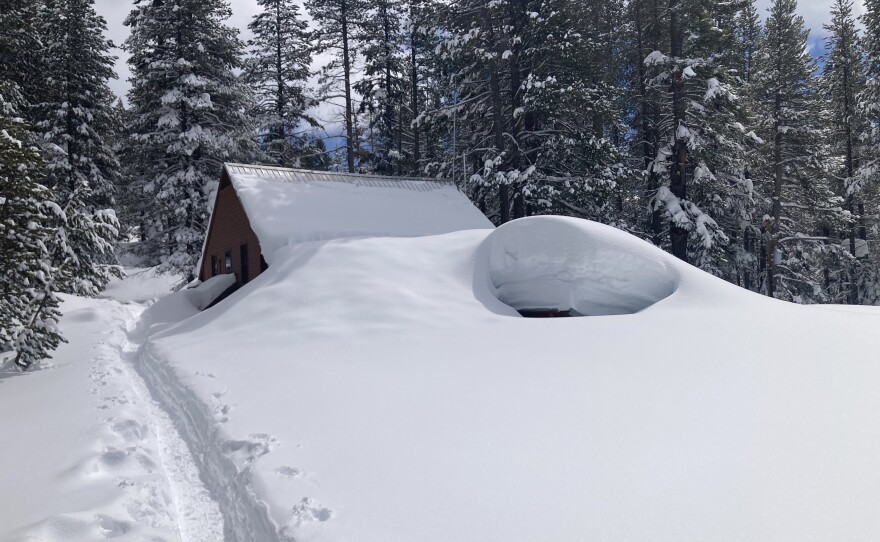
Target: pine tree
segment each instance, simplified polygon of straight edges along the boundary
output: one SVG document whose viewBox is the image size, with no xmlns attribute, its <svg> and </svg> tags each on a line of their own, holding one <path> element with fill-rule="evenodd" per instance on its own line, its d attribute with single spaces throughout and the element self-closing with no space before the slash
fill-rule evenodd
<svg viewBox="0 0 880 542">
<path fill-rule="evenodd" d="M 20 118 L 14 102 L 22 102 L 15 87 L 8 83 L 0 83 L 0 352 L 14 349 L 16 366 L 23 369 L 48 356 L 63 340 L 57 325 L 60 315 L 54 282 L 55 270 L 50 264 L 45 241 L 52 233 L 49 225 L 51 212 L 57 207 L 50 201 L 51 191 L 38 181 L 43 175 L 44 161 L 39 150 L 34 144 L 35 137 Z"/>
<path fill-rule="evenodd" d="M 738 250 L 731 245 L 749 219 L 748 206 L 750 194 L 744 155 L 753 137 L 745 123 L 746 117 L 737 94 L 743 83 L 737 71 L 738 60 L 731 54 L 736 48 L 734 25 L 740 5 L 736 3 L 720 3 L 703 0 L 671 0 L 667 9 L 650 0 L 635 0 L 629 8 L 635 28 L 635 49 L 641 57 L 637 71 L 635 123 L 637 149 L 641 157 L 646 193 L 651 203 L 646 220 L 653 241 L 681 259 L 692 262 L 715 274 L 736 281 L 737 267 L 731 267 L 732 255 Z"/>
<path fill-rule="evenodd" d="M 651 201 L 662 182 L 662 168 L 654 168 L 654 162 L 659 154 L 661 145 L 660 133 L 662 100 L 662 89 L 650 83 L 659 71 L 659 67 L 644 61 L 652 52 L 660 50 L 663 37 L 668 34 L 667 23 L 662 6 L 657 0 L 632 0 L 628 6 L 631 52 L 628 64 L 633 67 L 631 71 L 630 87 L 633 131 L 635 135 L 631 151 L 632 155 L 638 159 L 644 183 L 644 190 L 633 190 L 639 194 L 635 201 Z M 649 233 L 649 237 L 656 246 L 663 246 L 663 216 L 660 206 L 650 205 L 646 214 L 643 229 Z"/>
<path fill-rule="evenodd" d="M 874 184 L 880 170 L 880 125 L 880 0 L 864 0 L 865 11 L 861 18 L 864 25 L 864 38 L 863 42 L 865 62 L 865 87 L 857 97 L 857 106 L 866 123 L 864 132 L 860 136 L 866 143 L 866 150 L 865 155 L 868 159 L 860 165 L 859 172 L 861 184 Z"/>
<path fill-rule="evenodd" d="M 332 57 L 330 62 L 323 67 L 321 80 L 322 86 L 320 94 L 324 100 L 342 99 L 343 120 L 346 157 L 346 167 L 349 172 L 355 172 L 355 159 L 359 152 L 359 145 L 356 139 L 355 112 L 353 90 L 356 59 L 360 49 L 358 37 L 361 33 L 361 26 L 366 19 L 367 3 L 363 0 L 306 0 L 305 5 L 317 29 L 313 37 L 317 53 L 329 53 Z"/>
<path fill-rule="evenodd" d="M 447 36 L 439 49 L 450 86 L 446 101 L 432 108 L 422 119 L 427 133 L 446 132 L 446 145 L 457 140 L 466 158 L 467 189 L 489 216 L 500 223 L 529 214 L 561 212 L 607 221 L 622 170 L 620 153 L 614 142 L 615 133 L 620 134 L 618 82 L 597 60 L 615 46 L 598 26 L 583 28 L 585 19 L 592 22 L 590 9 L 559 0 L 507 0 L 499 2 L 463 2 L 447 12 L 443 28 Z M 454 160 L 446 160 L 445 168 L 458 167 L 457 151 Z"/>
<path fill-rule="evenodd" d="M 365 61 L 363 75 L 355 88 L 362 97 L 360 112 L 367 113 L 369 136 L 369 169 L 385 174 L 400 170 L 400 154 L 395 148 L 400 140 L 402 127 L 400 116 L 402 97 L 406 96 L 403 49 L 404 36 L 401 31 L 402 7 L 399 0 L 376 0 L 369 10 L 360 33 Z"/>
<path fill-rule="evenodd" d="M 106 22 L 94 12 L 91 0 L 47 0 L 41 18 L 46 49 L 44 53 L 48 67 L 44 100 L 34 108 L 47 157 L 48 179 L 58 205 L 66 210 L 56 226 L 64 231 L 63 235 L 54 237 L 56 243 L 64 243 L 64 251 L 70 251 L 71 260 L 56 277 L 56 284 L 62 291 L 83 295 L 94 295 L 101 292 L 111 277 L 120 274 L 120 268 L 112 264 L 114 246 L 118 233 L 118 226 L 113 209 L 115 187 L 120 181 L 120 167 L 110 141 L 116 122 L 112 105 L 112 94 L 106 83 L 113 75 L 114 58 L 108 53 L 112 44 L 103 37 L 106 32 Z M 50 252 L 55 250 L 55 245 L 49 245 Z"/>
<path fill-rule="evenodd" d="M 199 255 L 208 217 L 208 200 L 216 185 L 222 162 L 235 160 L 248 161 L 253 157 L 252 126 L 246 114 L 251 102 L 250 93 L 233 72 L 240 67 L 243 46 L 235 30 L 224 24 L 232 12 L 225 0 L 137 0 L 126 21 L 132 33 L 126 43 L 133 75 L 129 101 L 131 105 L 129 155 L 138 161 L 132 166 L 133 186 L 142 188 L 143 225 L 141 235 L 146 245 L 147 255 L 161 263 L 163 269 L 191 275 Z"/>
<path fill-rule="evenodd" d="M 732 241 L 727 248 L 728 272 L 718 275 L 749 290 L 758 290 L 761 284 L 756 278 L 762 273 L 766 260 L 761 242 L 761 217 L 764 213 L 762 200 L 754 190 L 753 167 L 764 143 L 750 130 L 748 147 L 737 158 L 745 164 L 740 186 L 743 197 L 735 199 L 726 217 L 721 219 L 723 227 Z M 744 126 L 753 127 L 757 125 L 751 87 L 758 55 L 763 46 L 763 30 L 754 0 L 744 0 L 738 7 L 734 20 L 734 43 L 725 46 L 731 51 L 727 61 L 732 68 L 731 72 L 735 77 L 739 107 L 742 114 L 739 120 Z"/>
<path fill-rule="evenodd" d="M 739 60 L 737 68 L 739 74 L 745 83 L 749 83 L 754 73 L 754 66 L 757 53 L 761 45 L 761 35 L 762 29 L 758 12 L 754 0 L 746 0 L 737 14 L 735 20 L 736 29 L 735 33 L 737 42 L 734 51 L 738 56 Z"/>
<path fill-rule="evenodd" d="M 859 226 L 864 224 L 864 204 L 857 176 L 857 172 L 861 159 L 861 145 L 858 137 L 867 128 L 856 106 L 856 100 L 865 85 L 861 43 L 852 9 L 852 0 L 835 0 L 831 10 L 832 20 L 824 29 L 829 32 L 826 43 L 825 65 L 820 82 L 823 100 L 830 106 L 825 111 L 828 122 L 827 137 L 829 158 L 824 169 L 835 179 L 833 190 L 845 203 L 847 218 L 846 245 L 850 253 L 849 258 L 829 262 L 829 266 L 839 267 L 846 279 L 840 282 L 849 285 L 839 295 L 831 295 L 834 301 L 858 304 L 863 296 L 859 285 L 864 283 L 868 271 L 859 259 L 865 256 L 867 245 L 865 228 Z"/>
<path fill-rule="evenodd" d="M 822 300 L 821 292 L 827 279 L 822 276 L 824 252 L 836 250 L 840 245 L 828 245 L 829 233 L 840 227 L 841 209 L 822 175 L 820 146 L 823 136 L 819 124 L 818 95 L 813 74 L 817 66 L 805 48 L 808 32 L 804 29 L 802 17 L 796 15 L 796 0 L 775 0 L 766 23 L 765 47 L 758 59 L 754 79 L 754 93 L 760 121 L 759 133 L 767 143 L 762 158 L 760 189 L 768 200 L 770 212 L 763 218 L 766 264 L 764 290 L 769 296 L 804 302 Z"/>
<path fill-rule="evenodd" d="M 304 113 L 311 105 L 311 99 L 307 96 L 306 83 L 310 73 L 311 55 L 306 22 L 300 15 L 298 5 L 292 0 L 257 0 L 263 11 L 255 16 L 249 26 L 255 37 L 249 41 L 250 55 L 245 65 L 244 80 L 255 92 L 256 130 L 263 147 L 274 163 L 281 166 L 300 165 L 301 156 L 315 152 L 301 132 L 303 123 L 316 127 L 318 123 Z"/>
<path fill-rule="evenodd" d="M 39 20 L 38 16 L 41 4 L 41 0 L 0 0 L 0 79 L 14 84 L 20 97 L 28 96 L 28 104 L 32 103 L 42 85 L 41 77 L 46 72 L 41 65 L 42 55 L 37 53 L 44 48 L 40 38 Z M 27 110 L 23 109 L 18 113 L 27 114 Z"/>
<path fill-rule="evenodd" d="M 858 136 L 861 148 L 860 159 L 856 176 L 848 190 L 858 202 L 862 203 L 862 208 L 857 207 L 859 218 L 859 237 L 870 237 L 875 241 L 880 231 L 880 161 L 880 0 L 864 0 L 865 13 L 860 17 L 864 26 L 863 45 L 864 72 L 862 76 L 865 82 L 864 87 L 856 97 L 857 105 L 856 109 L 864 125 Z M 880 299 L 880 280 L 868 279 L 859 286 L 865 291 L 861 301 L 869 303 L 877 303 Z M 880 268 L 880 255 L 870 252 L 870 272 L 876 274 Z"/>
</svg>

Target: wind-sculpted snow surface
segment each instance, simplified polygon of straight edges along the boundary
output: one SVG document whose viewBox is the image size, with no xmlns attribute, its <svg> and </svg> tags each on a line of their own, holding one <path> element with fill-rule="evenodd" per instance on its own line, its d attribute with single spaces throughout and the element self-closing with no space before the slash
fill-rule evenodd
<svg viewBox="0 0 880 542">
<path fill-rule="evenodd" d="M 552 309 L 575 312 L 582 315 L 607 315 L 635 313 L 669 296 L 674 291 L 679 275 L 666 261 L 666 256 L 662 251 L 612 227 L 561 217 L 536 217 L 509 222 L 487 237 L 489 276 L 500 300 L 517 309 Z"/>
<path fill-rule="evenodd" d="M 584 541 L 651 542 L 880 540 L 880 377 L 878 311 L 823 310 L 787 304 L 742 291 L 614 230 L 584 221 L 536 218 L 492 230 L 473 230 L 426 237 L 338 239 L 280 247 L 268 270 L 217 306 L 160 329 L 144 348 L 141 368 L 181 425 L 227 522 L 227 539 L 386 542 Z M 554 294 L 580 312 L 627 314 L 555 319 L 524 319 L 509 305 L 529 298 L 534 284 L 541 303 Z"/>
</svg>

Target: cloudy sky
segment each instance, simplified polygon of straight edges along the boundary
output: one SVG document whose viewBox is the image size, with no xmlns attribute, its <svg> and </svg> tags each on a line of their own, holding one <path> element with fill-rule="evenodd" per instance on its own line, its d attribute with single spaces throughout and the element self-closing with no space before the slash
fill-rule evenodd
<svg viewBox="0 0 880 542">
<path fill-rule="evenodd" d="M 122 23 L 133 5 L 131 0 L 95 0 L 97 12 L 105 17 L 108 23 L 110 38 L 118 45 L 122 44 L 128 35 L 128 28 Z M 801 0 L 799 3 L 801 15 L 805 18 L 806 25 L 813 30 L 811 45 L 814 50 L 814 54 L 821 52 L 821 38 L 824 34 L 822 27 L 829 19 L 830 0 Z M 233 15 L 230 23 L 242 31 L 242 38 L 246 39 L 250 36 L 246 28 L 253 15 L 259 11 L 256 0 L 231 0 Z M 125 63 L 125 54 L 121 51 L 115 51 L 120 58 L 117 63 L 118 79 L 111 82 L 112 88 L 120 95 L 124 95 L 129 86 L 127 80 L 130 74 Z M 763 16 L 772 0 L 758 0 L 759 9 Z M 862 12 L 860 1 L 859 5 L 858 14 Z"/>
</svg>

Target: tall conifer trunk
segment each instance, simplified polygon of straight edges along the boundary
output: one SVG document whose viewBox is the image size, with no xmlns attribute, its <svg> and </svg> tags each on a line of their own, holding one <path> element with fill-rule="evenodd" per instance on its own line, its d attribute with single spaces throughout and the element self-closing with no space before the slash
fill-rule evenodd
<svg viewBox="0 0 880 542">
<path fill-rule="evenodd" d="M 677 66 L 672 75 L 672 99 L 674 139 L 673 152 L 673 160 L 670 171 L 670 189 L 673 195 L 684 201 L 687 197 L 687 172 L 688 152 L 686 140 L 680 135 L 679 130 L 685 126 L 685 105 L 684 86 L 682 69 Z M 681 24 L 679 0 L 669 0 L 670 18 L 670 46 L 671 56 L 677 60 L 683 57 L 683 30 Z M 675 223 L 670 223 L 669 230 L 672 250 L 672 254 L 681 260 L 688 261 L 688 231 Z"/>
</svg>

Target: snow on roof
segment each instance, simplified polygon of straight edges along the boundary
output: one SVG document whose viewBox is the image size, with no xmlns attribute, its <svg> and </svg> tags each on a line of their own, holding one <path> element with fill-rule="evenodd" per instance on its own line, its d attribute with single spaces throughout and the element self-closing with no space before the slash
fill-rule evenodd
<svg viewBox="0 0 880 542">
<path fill-rule="evenodd" d="M 440 234 L 469 229 L 492 229 L 492 224 L 451 181 L 365 175 L 237 164 L 225 164 L 225 170 L 249 218 L 251 225 L 259 240 L 264 257 L 270 264 L 272 256 L 278 248 L 293 243 L 354 237 L 411 237 Z"/>
</svg>

